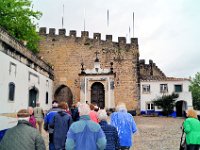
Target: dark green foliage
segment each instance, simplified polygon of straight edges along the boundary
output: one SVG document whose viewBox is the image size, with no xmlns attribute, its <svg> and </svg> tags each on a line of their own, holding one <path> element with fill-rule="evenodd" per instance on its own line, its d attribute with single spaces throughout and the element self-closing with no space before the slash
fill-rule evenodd
<svg viewBox="0 0 200 150">
<path fill-rule="evenodd" d="M 199 110 L 200 110 L 200 72 L 198 72 L 194 75 L 196 76 L 192 79 L 191 84 L 189 87 L 189 90 L 192 92 L 193 104 L 194 109 Z"/>
<path fill-rule="evenodd" d="M 163 111 L 163 115 L 169 116 L 169 113 L 170 115 L 173 111 L 175 105 L 176 97 L 177 99 L 179 95 L 174 93 L 170 94 L 172 95 L 164 95 L 153 101 L 154 105 L 157 106 L 161 107 Z"/>
<path fill-rule="evenodd" d="M 38 43 L 40 39 L 39 36 L 36 31 L 36 24 L 34 24 L 34 19 L 38 19 L 41 17 L 41 13 L 38 11 L 34 11 L 30 8 L 31 6 L 31 0 L 0 0 L 0 26 L 7 30 L 10 34 L 16 38 L 21 41 L 27 41 L 27 47 L 34 52 L 38 52 Z"/>
</svg>

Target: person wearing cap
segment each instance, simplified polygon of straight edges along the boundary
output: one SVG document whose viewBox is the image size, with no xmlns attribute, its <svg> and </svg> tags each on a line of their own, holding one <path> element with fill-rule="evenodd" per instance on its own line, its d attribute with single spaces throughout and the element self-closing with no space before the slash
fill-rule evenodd
<svg viewBox="0 0 200 150">
<path fill-rule="evenodd" d="M 184 130 L 184 131 L 186 134 L 186 140 L 187 150 L 199 150 L 200 148 L 200 121 L 198 120 L 196 111 L 192 109 L 189 109 L 186 113 L 187 118 L 184 122 L 183 124 Z"/>
<path fill-rule="evenodd" d="M 18 124 L 14 127 L 7 130 L 1 142 L 0 143 L 0 150 L 45 150 L 45 144 L 43 139 L 38 130 L 33 127 L 29 122 L 30 115 L 27 109 L 20 109 L 17 114 L 18 120 Z"/>
<path fill-rule="evenodd" d="M 118 149 L 123 150 L 129 150 L 132 145 L 132 134 L 134 134 L 137 130 L 136 124 L 133 117 L 130 113 L 127 112 L 127 109 L 125 103 L 118 103 L 118 105 L 116 107 L 117 112 L 112 113 L 110 117 L 111 123 L 111 125 L 115 126 L 117 129 L 119 138 L 120 148 Z"/>
<path fill-rule="evenodd" d="M 47 113 L 44 118 L 44 130 L 48 132 L 49 134 L 49 150 L 54 150 L 53 137 L 53 128 L 50 127 L 50 124 L 53 120 L 53 118 L 57 112 L 61 110 L 62 109 L 58 108 L 58 101 L 54 100 L 53 102 L 52 100 L 52 107 Z"/>
<path fill-rule="evenodd" d="M 37 101 L 36 106 L 34 109 L 34 116 L 36 120 L 37 124 L 37 126 L 39 127 L 39 131 L 41 135 L 42 133 L 42 127 L 43 123 L 44 113 L 43 109 L 40 107 L 40 103 L 38 102 Z"/>
<path fill-rule="evenodd" d="M 68 133 L 67 132 L 67 137 L 65 145 L 66 150 L 75 150 L 73 149 L 80 150 L 104 150 L 106 146 L 106 138 L 104 133 L 99 124 L 96 123 L 92 121 L 91 120 L 89 116 L 90 109 L 88 104 L 82 103 L 81 102 L 78 108 L 80 117 L 79 121 L 74 122 L 70 127 Z"/>
<path fill-rule="evenodd" d="M 107 121 L 108 116 L 107 115 L 107 111 L 106 113 L 105 109 L 100 109 L 98 112 L 98 117 L 99 123 L 106 136 L 107 142 L 107 144 L 105 150 L 115 150 L 119 148 L 119 139 L 117 129 L 113 126 L 108 124 Z"/>
</svg>

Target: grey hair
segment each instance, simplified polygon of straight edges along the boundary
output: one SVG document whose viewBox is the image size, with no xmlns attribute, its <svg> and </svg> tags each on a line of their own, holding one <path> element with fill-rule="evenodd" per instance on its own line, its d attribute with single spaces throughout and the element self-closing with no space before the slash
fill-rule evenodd
<svg viewBox="0 0 200 150">
<path fill-rule="evenodd" d="M 84 103 L 80 103 L 78 107 L 79 114 L 80 116 L 85 115 L 89 115 L 90 111 L 89 105 Z"/>
<path fill-rule="evenodd" d="M 107 120 L 107 116 L 108 117 L 106 112 L 105 109 L 100 109 L 98 112 L 98 117 L 99 121 L 106 120 Z"/>
<path fill-rule="evenodd" d="M 122 103 L 120 103 L 116 106 L 116 110 L 119 111 L 123 111 L 127 112 L 126 104 L 121 102 Z"/>
</svg>

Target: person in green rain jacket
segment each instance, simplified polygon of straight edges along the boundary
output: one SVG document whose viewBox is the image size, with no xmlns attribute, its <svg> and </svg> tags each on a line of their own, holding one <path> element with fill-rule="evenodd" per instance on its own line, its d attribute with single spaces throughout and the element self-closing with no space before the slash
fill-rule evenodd
<svg viewBox="0 0 200 150">
<path fill-rule="evenodd" d="M 200 150 L 200 122 L 197 118 L 197 112 L 192 109 L 191 109 L 187 111 L 187 116 L 188 118 L 184 121 L 183 125 L 184 129 L 184 131 L 186 134 L 186 138 L 187 150 Z"/>
</svg>

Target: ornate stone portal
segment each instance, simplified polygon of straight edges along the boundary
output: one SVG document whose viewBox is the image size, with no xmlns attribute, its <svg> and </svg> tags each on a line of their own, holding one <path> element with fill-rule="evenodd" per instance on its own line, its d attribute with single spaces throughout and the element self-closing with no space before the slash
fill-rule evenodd
<svg viewBox="0 0 200 150">
<path fill-rule="evenodd" d="M 111 63 L 111 68 L 109 69 L 103 69 L 100 67 L 100 63 L 98 58 L 97 55 L 98 54 L 96 51 L 96 58 L 94 62 L 94 68 L 92 69 L 86 69 L 86 71 L 83 67 L 84 64 L 82 62 L 81 74 L 79 74 L 80 78 L 80 86 L 81 90 L 80 91 L 80 100 L 81 102 L 96 103 L 101 108 L 113 108 L 115 107 L 114 94 L 114 78 L 115 74 L 113 73 L 113 69 L 112 67 L 113 63 Z"/>
</svg>

